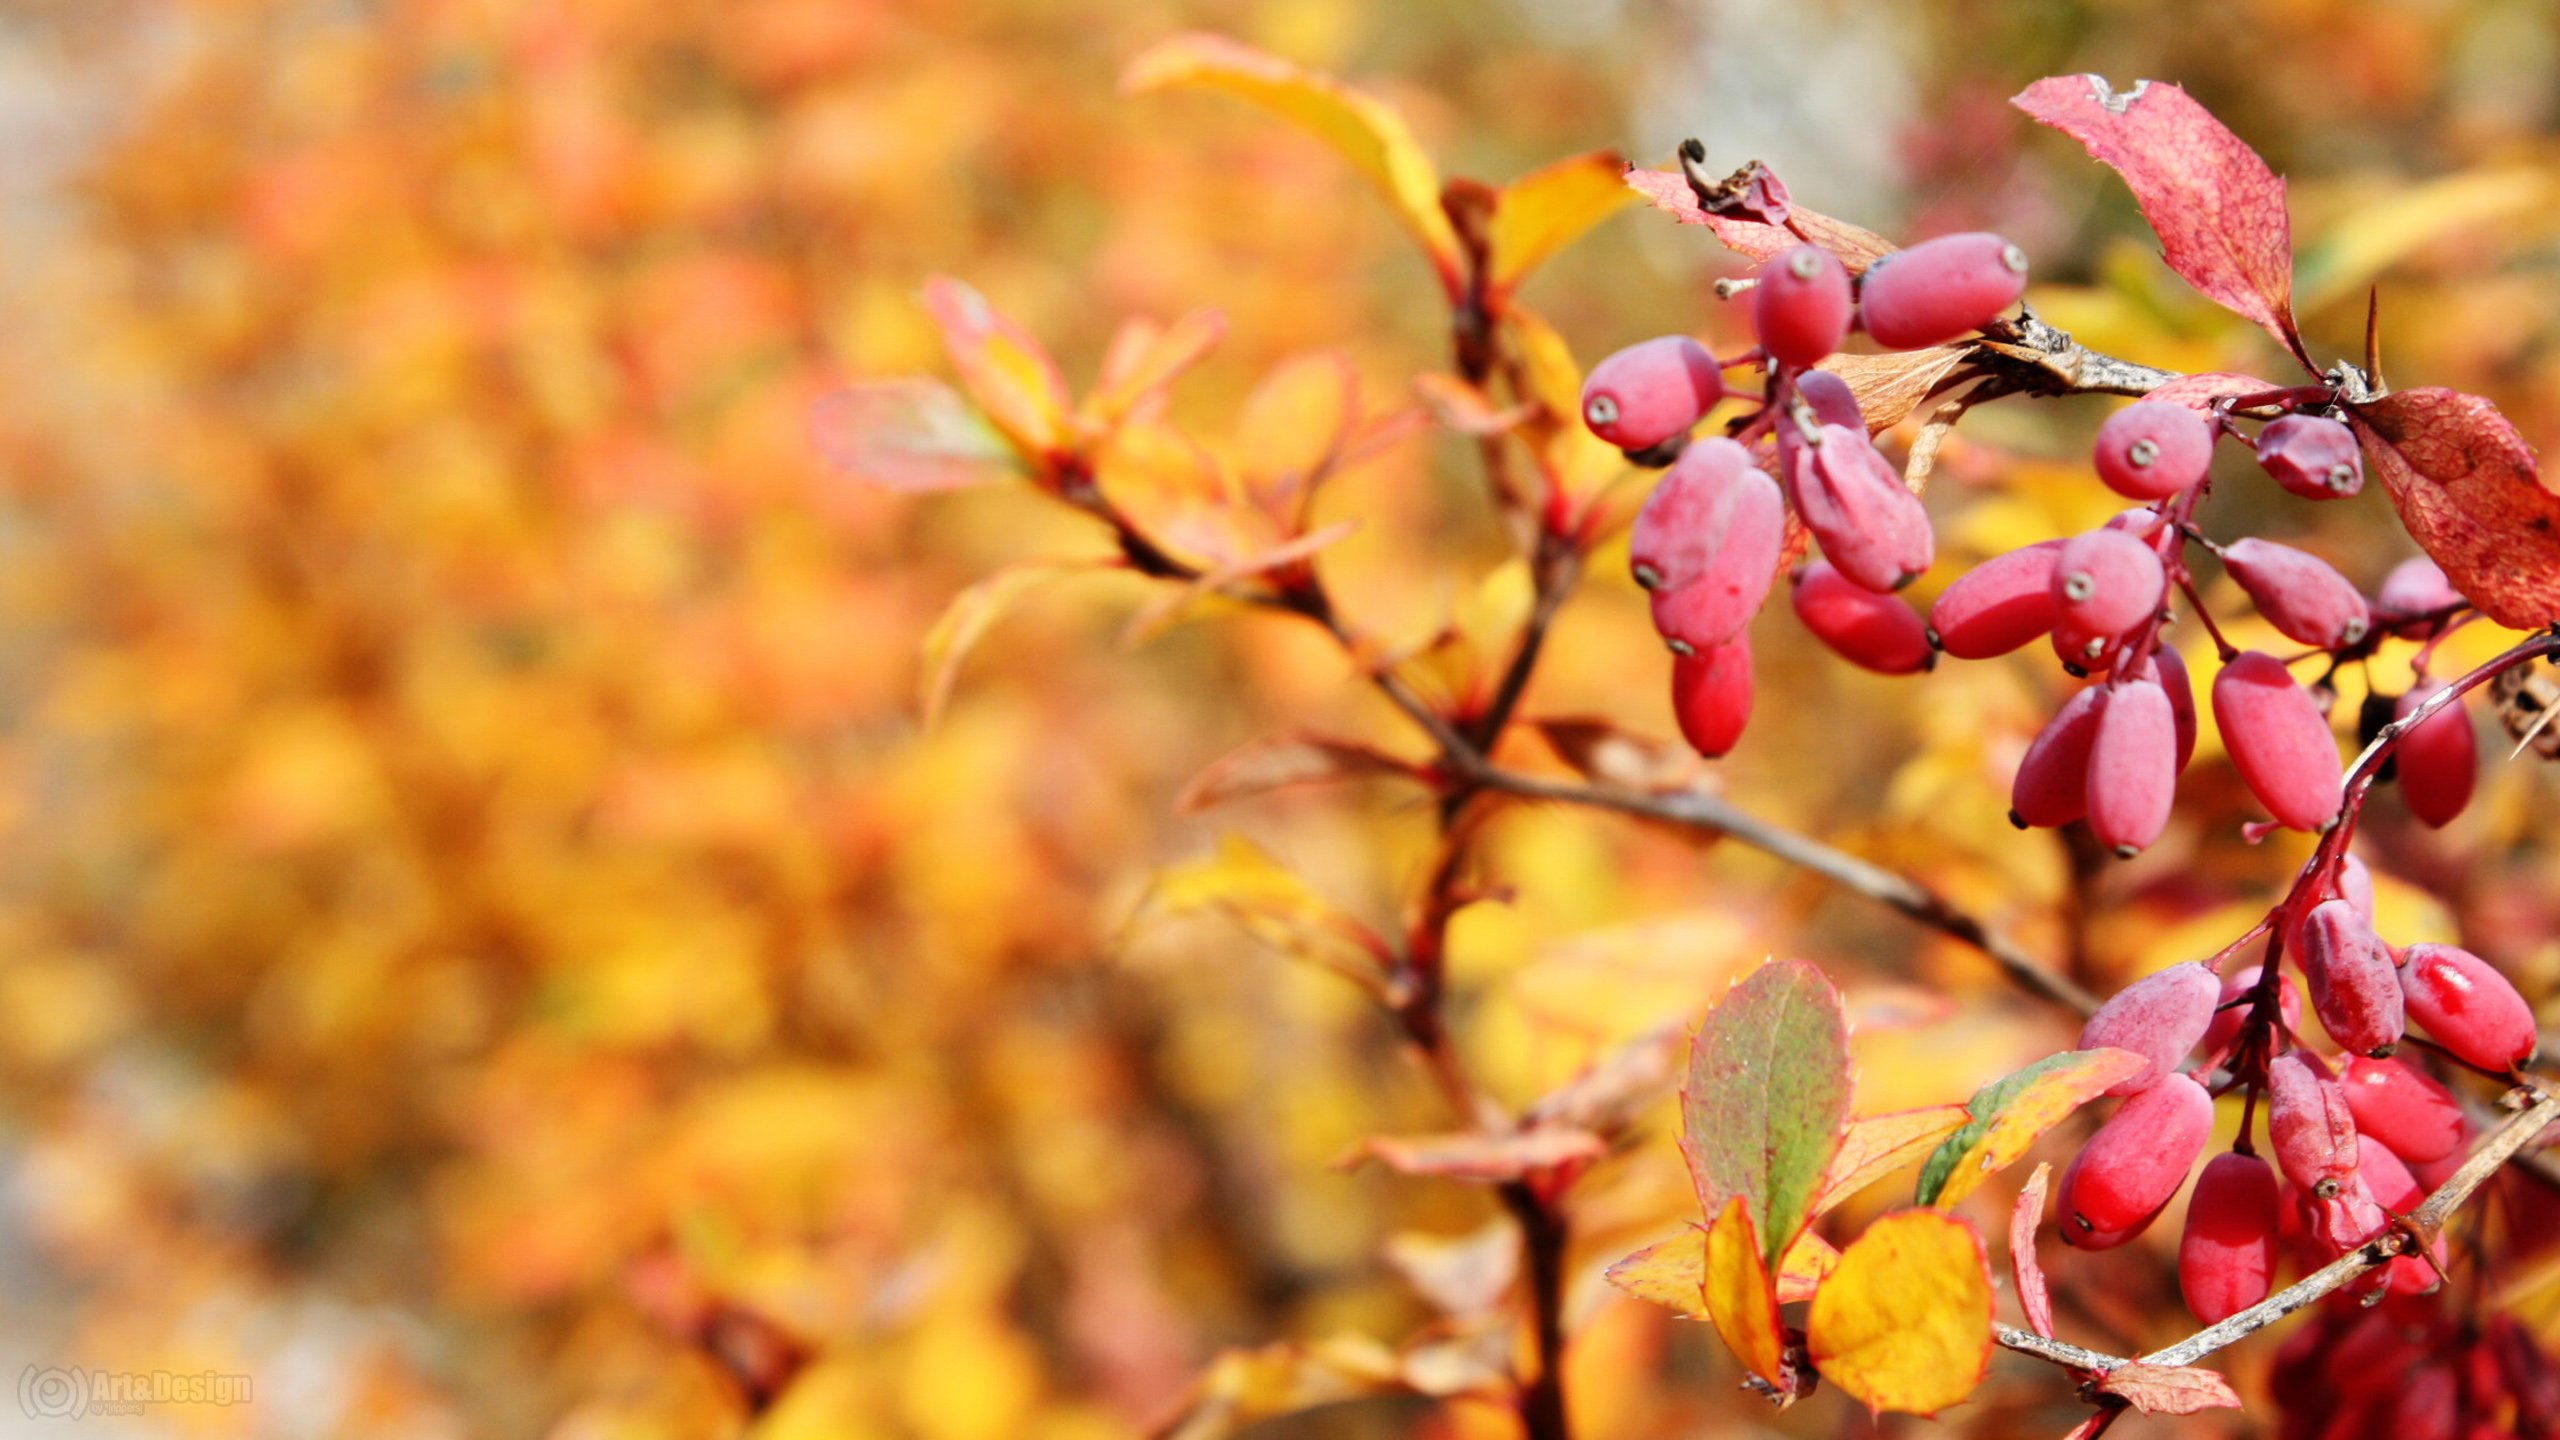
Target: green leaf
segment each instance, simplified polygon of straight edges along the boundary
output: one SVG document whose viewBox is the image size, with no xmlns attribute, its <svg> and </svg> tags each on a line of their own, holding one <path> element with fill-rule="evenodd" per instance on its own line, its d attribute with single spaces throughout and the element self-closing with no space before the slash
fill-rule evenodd
<svg viewBox="0 0 2560 1440">
<path fill-rule="evenodd" d="M 2144 1058 L 2132 1052 L 2109 1047 L 2055 1054 L 1980 1088 L 1967 1104 L 1971 1119 L 1947 1138 L 1923 1165 L 1915 1198 L 1919 1204 L 1948 1208 L 1986 1177 L 2022 1157 L 2034 1140 L 2090 1099 L 2143 1068 Z"/>
<path fill-rule="evenodd" d="M 1734 1196 L 1744 1199 L 1765 1259 L 1773 1267 L 1808 1219 L 1847 1126 L 1852 1086 L 1845 1024 L 1839 994 L 1817 968 L 1805 961 L 1768 963 L 1735 984 L 1709 1013 L 1693 1042 L 1682 1102 L 1682 1148 L 1705 1214 L 1718 1216 Z"/>
</svg>

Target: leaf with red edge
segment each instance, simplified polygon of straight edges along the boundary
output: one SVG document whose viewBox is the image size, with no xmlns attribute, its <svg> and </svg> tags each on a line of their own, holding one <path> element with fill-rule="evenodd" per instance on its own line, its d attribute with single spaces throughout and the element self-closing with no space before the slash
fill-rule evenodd
<svg viewBox="0 0 2560 1440">
<path fill-rule="evenodd" d="M 929 379 L 906 378 L 860 382 L 817 398 L 809 411 L 809 438 L 829 463 L 857 479 L 893 490 L 923 492 L 965 488 L 1023 474 L 1017 454 L 979 412 L 950 387 Z"/>
<path fill-rule="evenodd" d="M 1507 1183 L 1531 1173 L 1598 1159 L 1607 1152 L 1606 1141 L 1583 1130 L 1543 1129 L 1496 1135 L 1468 1133 L 1409 1137 L 1379 1136 L 1364 1140 L 1346 1164 L 1372 1157 L 1401 1173 L 1492 1184 Z"/>
<path fill-rule="evenodd" d="M 1897 247 L 1871 231 L 1789 202 L 1789 226 L 1772 225 L 1735 215 L 1717 215 L 1702 208 L 1684 176 L 1677 171 L 1659 171 L 1630 166 L 1624 173 L 1624 182 L 1656 207 L 1682 223 L 1708 226 L 1726 247 L 1754 261 L 1765 260 L 1800 243 L 1811 242 L 1834 254 L 1855 275 Z"/>
<path fill-rule="evenodd" d="M 1806 1348 L 1819 1373 L 1871 1408 L 1931 1415 L 1967 1398 L 1983 1378 L 1993 1346 L 1993 1302 L 1987 1258 L 1979 1235 L 1962 1220 L 1930 1210 L 1905 1210 L 1883 1216 L 1843 1252 L 1839 1264 L 1816 1291 L 1806 1322 Z"/>
<path fill-rule="evenodd" d="M 1784 1342 L 1773 1285 L 1743 1197 L 1736 1194 L 1717 1215 L 1705 1234 L 1702 1297 L 1717 1333 L 1749 1372 L 1774 1388 L 1788 1388 L 1784 1360 Z"/>
<path fill-rule="evenodd" d="M 2209 415 L 2216 401 L 2279 390 L 2284 387 L 2257 377 L 2231 372 L 2201 372 L 2180 376 L 2146 393 L 2142 399 L 2175 402 Z"/>
<path fill-rule="evenodd" d="M 2200 293 L 2262 327 L 2315 374 L 2292 315 L 2292 244 L 2283 183 L 2258 154 L 2175 84 L 2139 80 L 2130 91 L 2115 93 L 2100 76 L 2085 74 L 2040 79 L 2011 102 L 2040 122 L 2068 134 L 2125 181 L 2159 240 L 2166 263 Z"/>
<path fill-rule="evenodd" d="M 1534 268 L 1634 199 L 1620 179 L 1627 162 L 1617 152 L 1605 150 L 1569 157 L 1514 179 L 1499 191 L 1488 233 L 1487 283 L 1493 295 L 1506 295 Z"/>
<path fill-rule="evenodd" d="M 1423 769 L 1367 745 L 1312 736 L 1287 735 L 1258 739 L 1223 757 L 1201 773 L 1177 796 L 1176 809 L 1187 814 L 1237 798 L 1310 784 L 1370 778 L 1423 779 Z"/>
<path fill-rule="evenodd" d="M 2009 1238 L 2013 1276 L 2021 1307 L 2033 1331 L 2048 1340 L 2054 1335 L 2050 1292 L 2037 1257 L 2036 1238 L 2046 1201 L 2050 1164 L 2040 1162 L 2019 1194 L 2013 1206 Z"/>
<path fill-rule="evenodd" d="M 2098 1382 L 2098 1391 L 2126 1400 L 2134 1409 L 2146 1414 L 2186 1415 L 2212 1408 L 2240 1408 L 2242 1402 L 2224 1377 L 2212 1371 L 2194 1367 L 2160 1366 L 2133 1361 L 2107 1372 Z"/>
<path fill-rule="evenodd" d="M 1709 1012 L 1694 1040 L 1682 1098 L 1682 1149 L 1704 1212 L 1715 1216 L 1736 1195 L 1747 1201 L 1766 1259 L 1774 1263 L 1805 1225 L 1845 1131 L 1852 1088 L 1846 1030 L 1839 993 L 1817 967 L 1801 960 L 1768 962 L 1736 983 Z"/>
<path fill-rule="evenodd" d="M 2560 496 L 2543 487 L 2534 453 L 2507 419 L 2483 398 L 2438 387 L 2397 392 L 2347 411 L 2373 473 L 2380 480 L 2410 534 L 2443 570 L 2453 586 L 2494 622 L 2528 631 L 2560 620 Z"/>
<path fill-rule="evenodd" d="M 1072 433 L 1070 396 L 1054 365 L 1037 341 L 967 284 L 948 277 L 935 277 L 925 285 L 924 304 L 939 328 L 946 353 L 970 397 L 1005 436 L 1035 465 L 1062 447 Z"/>
<path fill-rule="evenodd" d="M 1964 1124 L 1969 1117 L 1963 1104 L 1943 1104 L 1857 1118 L 1850 1124 L 1812 1211 L 1816 1216 L 1826 1212 L 1885 1175 L 1917 1161 L 1946 1136 Z"/>
</svg>

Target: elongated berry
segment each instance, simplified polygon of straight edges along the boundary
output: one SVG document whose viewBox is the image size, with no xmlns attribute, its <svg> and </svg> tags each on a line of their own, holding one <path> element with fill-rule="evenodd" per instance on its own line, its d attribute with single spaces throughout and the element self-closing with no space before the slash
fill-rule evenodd
<svg viewBox="0 0 2560 1440">
<path fill-rule="evenodd" d="M 2166 1206 L 2165 1199 L 2162 1204 L 2130 1224 L 2110 1229 L 2084 1228 L 2084 1222 L 2075 1222 L 2066 1211 L 2056 1229 L 2064 1242 L 2076 1249 L 2093 1252 L 2116 1248 L 2146 1232 Z M 2085 1148 L 2067 1165 L 2055 1192 L 2067 1197 L 2074 1191 L 2083 1159 L 2088 1153 Z"/>
<path fill-rule="evenodd" d="M 2423 1200 L 2426 1193 L 2402 1159 L 2385 1145 L 2377 1143 L 2360 1143 L 2357 1167 L 2368 1191 L 2387 1212 L 2397 1215 L 2405 1214 Z"/>
<path fill-rule="evenodd" d="M 1883 594 L 1897 590 L 1929 569 L 1935 541 L 1924 507 L 1871 442 L 1863 429 L 1827 424 L 1821 427 L 1819 442 L 1800 448 L 1790 474 L 1798 515 L 1840 573 L 1857 585 Z"/>
<path fill-rule="evenodd" d="M 2323 1194 L 2307 1189 L 2296 1191 L 2309 1252 L 2305 1268 L 2311 1268 L 2379 1234 L 2389 1224 L 2389 1217 L 2370 1193 L 2358 1168 L 2350 1166 L 2331 1193 Z M 2379 1281 L 2365 1288 L 2379 1288 Z"/>
<path fill-rule="evenodd" d="M 2029 263 L 2023 251 L 1998 235 L 1980 231 L 1938 237 L 1890 254 L 1867 270 L 1860 289 L 1859 316 L 1863 328 L 1877 343 L 1890 349 L 1915 349 L 1953 339 L 1980 328 L 2018 300 L 2023 293 Z"/>
<path fill-rule="evenodd" d="M 1808 367 L 1839 348 L 1852 316 L 1851 282 L 1845 268 L 1835 256 L 1815 245 L 1802 244 L 1776 255 L 1761 266 L 1753 292 L 1753 322 L 1761 346 L 1774 362 L 1795 367 Z"/>
<path fill-rule="evenodd" d="M 2286 491 L 2311 500 L 2339 499 L 2357 494 L 2363 482 L 2362 458 L 2352 432 L 2343 422 L 2295 413 L 2269 422 L 2257 436 L 2256 453 L 2260 466 Z"/>
<path fill-rule="evenodd" d="M 1778 500 L 1775 483 L 1759 470 L 1745 447 L 1724 437 L 1710 437 L 1689 445 L 1653 486 L 1630 529 L 1630 572 L 1641 587 L 1653 591 L 1681 589 L 1703 576 L 1716 564 L 1734 524 L 1755 478 L 1765 485 L 1773 502 Z"/>
<path fill-rule="evenodd" d="M 2297 1051 L 2276 1057 L 2268 1067 L 2268 1126 L 2271 1151 L 2285 1177 L 2317 1199 L 2333 1199 L 2357 1170 L 2357 1131 L 2341 1087 L 2317 1059 Z"/>
<path fill-rule="evenodd" d="M 2298 549 L 2249 536 L 2230 543 L 2221 554 L 2227 571 L 2273 628 L 2300 643 L 2326 649 L 2341 648 L 2364 638 L 2371 626 L 2369 606 L 2355 586 L 2325 561 Z"/>
<path fill-rule="evenodd" d="M 2465 705 L 2457 698 L 2403 734 L 2396 749 L 2397 781 L 2410 811 L 2431 828 L 2443 828 L 2466 808 L 2476 782 L 2478 766 L 2476 733 Z M 2402 696 L 2396 708 L 2397 717 L 2405 719 L 2445 686 L 2421 683 Z"/>
<path fill-rule="evenodd" d="M 2188 489 L 2204 478 L 2211 462 L 2214 435 L 2211 423 L 2195 410 L 2172 401 L 2141 400 L 2118 411 L 2099 427 L 2093 450 L 2093 467 L 2103 483 L 2126 498 L 2156 501 Z"/>
<path fill-rule="evenodd" d="M 2207 1031 L 2221 990 L 2217 977 L 2200 962 L 2182 962 L 2133 982 L 2107 1001 L 2084 1024 L 2076 1049 L 2111 1047 L 2139 1053 L 2147 1060 L 2144 1069 L 2102 1093 L 2124 1097 L 2146 1090 L 2174 1071 Z"/>
<path fill-rule="evenodd" d="M 2179 1248 L 2178 1273 L 2181 1295 L 2199 1323 L 2212 1325 L 2265 1299 L 2271 1288 L 2278 1252 L 2278 1187 L 2273 1168 L 2255 1155 L 2226 1152 L 2205 1164 L 2191 1196 Z"/>
<path fill-rule="evenodd" d="M 2100 528 L 2126 533 L 2138 539 L 2147 539 L 2157 531 L 2165 518 L 2155 506 L 2143 505 L 2126 509 L 2109 518 Z"/>
<path fill-rule="evenodd" d="M 2332 899 L 2311 908 L 2298 928 L 2297 941 L 2314 1011 L 2333 1040 L 2356 1056 L 2387 1056 L 2397 1049 L 2405 1025 L 2398 973 L 2388 949 L 2349 900 Z"/>
<path fill-rule="evenodd" d="M 2234 1043 L 2250 1012 L 2250 998 L 2263 972 L 2262 967 L 2252 966 L 2236 970 L 2221 981 L 2216 999 L 2216 1011 L 2198 1046 L 2208 1057 L 2222 1057 Z M 2279 1022 L 2288 1029 L 2298 1027 L 2301 1010 L 2300 994 L 2290 977 L 2279 974 L 2277 985 L 2277 1005 Z"/>
<path fill-rule="evenodd" d="M 1938 647 L 1959 659 L 1983 659 L 2012 651 L 2051 630 L 2058 615 L 2051 578 L 2064 541 L 2051 540 L 2012 550 L 1980 563 L 1950 584 L 1931 605 L 1929 625 Z"/>
<path fill-rule="evenodd" d="M 1793 383 L 1797 394 L 1811 410 L 1818 425 L 1840 425 L 1850 429 L 1864 431 L 1866 427 L 1863 414 L 1849 384 L 1838 375 L 1826 371 L 1806 370 L 1796 376 Z"/>
<path fill-rule="evenodd" d="M 2539 1045 L 2533 1013 L 2511 983 L 2485 960 L 2457 946 L 2429 943 L 2411 944 L 2403 955 L 2400 976 L 2407 1016 L 2450 1053 L 2479 1068 L 2500 1073 L 2531 1060 Z"/>
<path fill-rule="evenodd" d="M 2196 743 L 2198 727 L 2197 712 L 2188 670 L 2182 656 L 2163 642 L 2153 650 L 2143 673 L 2163 690 L 2170 702 L 2174 725 L 2176 770 L 2182 774 L 2191 759 Z"/>
<path fill-rule="evenodd" d="M 2460 1148 L 2466 1127 L 2459 1103 L 2441 1084 L 2399 1059 L 2356 1056 L 2348 1061 L 2339 1079 L 2360 1134 L 2389 1148 L 2403 1160 L 2417 1166 L 2441 1159 Z"/>
<path fill-rule="evenodd" d="M 1818 560 L 1807 565 L 1797 576 L 1790 595 L 1799 620 L 1832 650 L 1855 665 L 1883 674 L 1907 674 L 1929 669 L 1936 659 L 1919 616 L 1901 600 L 1852 584 L 1829 563 Z"/>
<path fill-rule="evenodd" d="M 2023 756 L 2013 781 L 2011 819 L 2018 827 L 2055 828 L 2081 818 L 2087 811 L 2086 784 L 2089 757 L 2106 693 L 2104 686 L 2092 686 L 2071 696 L 2032 741 Z"/>
<path fill-rule="evenodd" d="M 2058 555 L 2052 584 L 2057 611 L 2057 627 L 2078 634 L 2112 639 L 2155 614 L 2165 590 L 2165 573 L 2159 557 L 2149 544 L 2123 532 L 2099 529 L 2071 538 Z"/>
<path fill-rule="evenodd" d="M 2387 574 L 2377 592 L 2374 606 L 2378 622 L 2388 625 L 2402 638 L 2420 639 L 2442 627 L 2446 618 L 2427 620 L 2415 617 L 2441 614 L 2447 608 L 2464 602 L 2462 597 L 2452 586 L 2439 564 L 2423 555 L 2402 561 Z"/>
<path fill-rule="evenodd" d="M 1621 349 L 1593 366 L 1582 390 L 1582 411 L 1586 424 L 1599 439 L 1631 452 L 1645 451 L 1689 430 L 1723 397 L 1721 373 L 1713 354 L 1691 337 L 1668 334 Z"/>
<path fill-rule="evenodd" d="M 2178 771 L 2176 723 L 2171 701 L 2160 685 L 2138 680 L 2111 686 L 2091 743 L 2085 790 L 2087 816 L 2093 835 L 2119 858 L 2132 858 L 2158 838 L 2170 815 Z"/>
<path fill-rule="evenodd" d="M 2211 688 L 2212 706 L 2223 741 L 2245 785 L 2279 823 L 2300 830 L 2322 830 L 2337 813 L 2342 799 L 2343 775 L 2333 735 L 2319 706 L 2274 657 L 2255 651 L 2240 654 L 2220 669 Z"/>
<path fill-rule="evenodd" d="M 1753 696 L 1752 660 L 1746 637 L 1736 636 L 1722 644 L 1675 657 L 1672 672 L 1672 704 L 1679 728 L 1692 747 L 1707 758 L 1718 758 L 1729 752 L 1740 736 L 1749 717 Z"/>
<path fill-rule="evenodd" d="M 2201 1085 L 2184 1074 L 2172 1074 L 2126 1100 L 2086 1143 L 2067 1175 L 2059 1201 L 2065 1231 L 2083 1236 L 2126 1229 L 2157 1211 L 2180 1188 L 2210 1136 L 2214 1103 Z"/>
</svg>

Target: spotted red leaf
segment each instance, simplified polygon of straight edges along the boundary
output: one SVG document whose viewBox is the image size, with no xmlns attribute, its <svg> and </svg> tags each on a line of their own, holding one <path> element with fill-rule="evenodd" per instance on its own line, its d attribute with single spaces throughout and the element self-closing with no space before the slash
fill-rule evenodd
<svg viewBox="0 0 2560 1440">
<path fill-rule="evenodd" d="M 1888 241 L 1858 226 L 1787 201 L 1788 225 L 1772 225 L 1738 215 L 1713 214 L 1703 209 L 1684 176 L 1677 171 L 1657 171 L 1630 166 L 1625 173 L 1626 182 L 1657 208 L 1673 215 L 1681 223 L 1708 226 L 1726 247 L 1752 260 L 1764 260 L 1807 240 L 1832 252 L 1854 275 L 1896 248 Z"/>
<path fill-rule="evenodd" d="M 2047 77 L 2028 87 L 2011 102 L 2036 119 L 2069 135 L 2125 180 L 2162 245 L 2164 261 L 2199 292 L 2257 324 L 2312 370 L 2292 315 L 2292 245 L 2283 184 L 2260 157 L 2177 85 L 2139 80 L 2128 92 L 2116 93 L 2097 75 Z"/>
<path fill-rule="evenodd" d="M 2560 620 L 2560 497 L 2542 486 L 2534 454 L 2509 421 L 2485 399 L 2437 387 L 2397 392 L 2349 411 L 2372 473 L 2379 477 L 2407 529 L 2460 592 L 2492 620 L 2515 629 L 2534 629 Z"/>
</svg>

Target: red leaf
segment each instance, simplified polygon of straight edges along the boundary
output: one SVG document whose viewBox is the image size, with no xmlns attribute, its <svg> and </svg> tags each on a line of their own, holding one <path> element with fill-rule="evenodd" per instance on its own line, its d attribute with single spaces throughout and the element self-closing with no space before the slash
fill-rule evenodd
<svg viewBox="0 0 2560 1440">
<path fill-rule="evenodd" d="M 2049 77 L 2028 87 L 2011 102 L 2037 120 L 2070 135 L 2126 182 L 2160 241 L 2165 263 L 2198 291 L 2262 327 L 2314 372 L 2291 311 L 2292 247 L 2284 184 L 2251 149 L 2176 85 L 2142 80 L 2120 95 L 2095 74 Z"/>
<path fill-rule="evenodd" d="M 1684 176 L 1676 171 L 1657 171 L 1631 167 L 1625 173 L 1626 182 L 1658 208 L 1671 214 L 1681 223 L 1707 225 L 1728 248 L 1753 260 L 1764 260 L 1806 240 L 1834 253 L 1853 274 L 1863 272 L 1872 262 L 1896 249 L 1891 243 L 1865 229 L 1789 202 L 1787 213 L 1791 227 L 1766 224 L 1736 215 L 1714 215 L 1702 209 Z"/>
<path fill-rule="evenodd" d="M 2127 1400 L 2136 1410 L 2149 1414 L 2187 1415 L 2209 1408 L 2240 1408 L 2241 1402 L 2226 1380 L 2218 1373 L 2194 1367 L 2173 1367 L 2130 1362 L 2107 1373 L 2099 1382 L 2099 1391 Z"/>
<path fill-rule="evenodd" d="M 2035 1333 L 2050 1340 L 2054 1334 L 2051 1300 L 2047 1283 L 2042 1273 L 2034 1245 L 2046 1198 L 2050 1164 L 2040 1162 L 2014 1203 L 2009 1236 L 2014 1281 L 2023 1312 Z"/>
<path fill-rule="evenodd" d="M 2143 399 L 2172 401 L 2209 414 L 2215 401 L 2224 399 L 2270 392 L 2284 387 L 2249 375 L 2227 372 L 2200 372 L 2180 376 L 2148 392 Z"/>
<path fill-rule="evenodd" d="M 2528 631 L 2560 620 L 2560 498 L 2542 486 L 2533 452 L 2506 418 L 2484 399 L 2438 387 L 2398 392 L 2348 411 L 2373 472 L 2381 481 L 2408 530 L 2459 591 L 2494 622 Z"/>
</svg>

